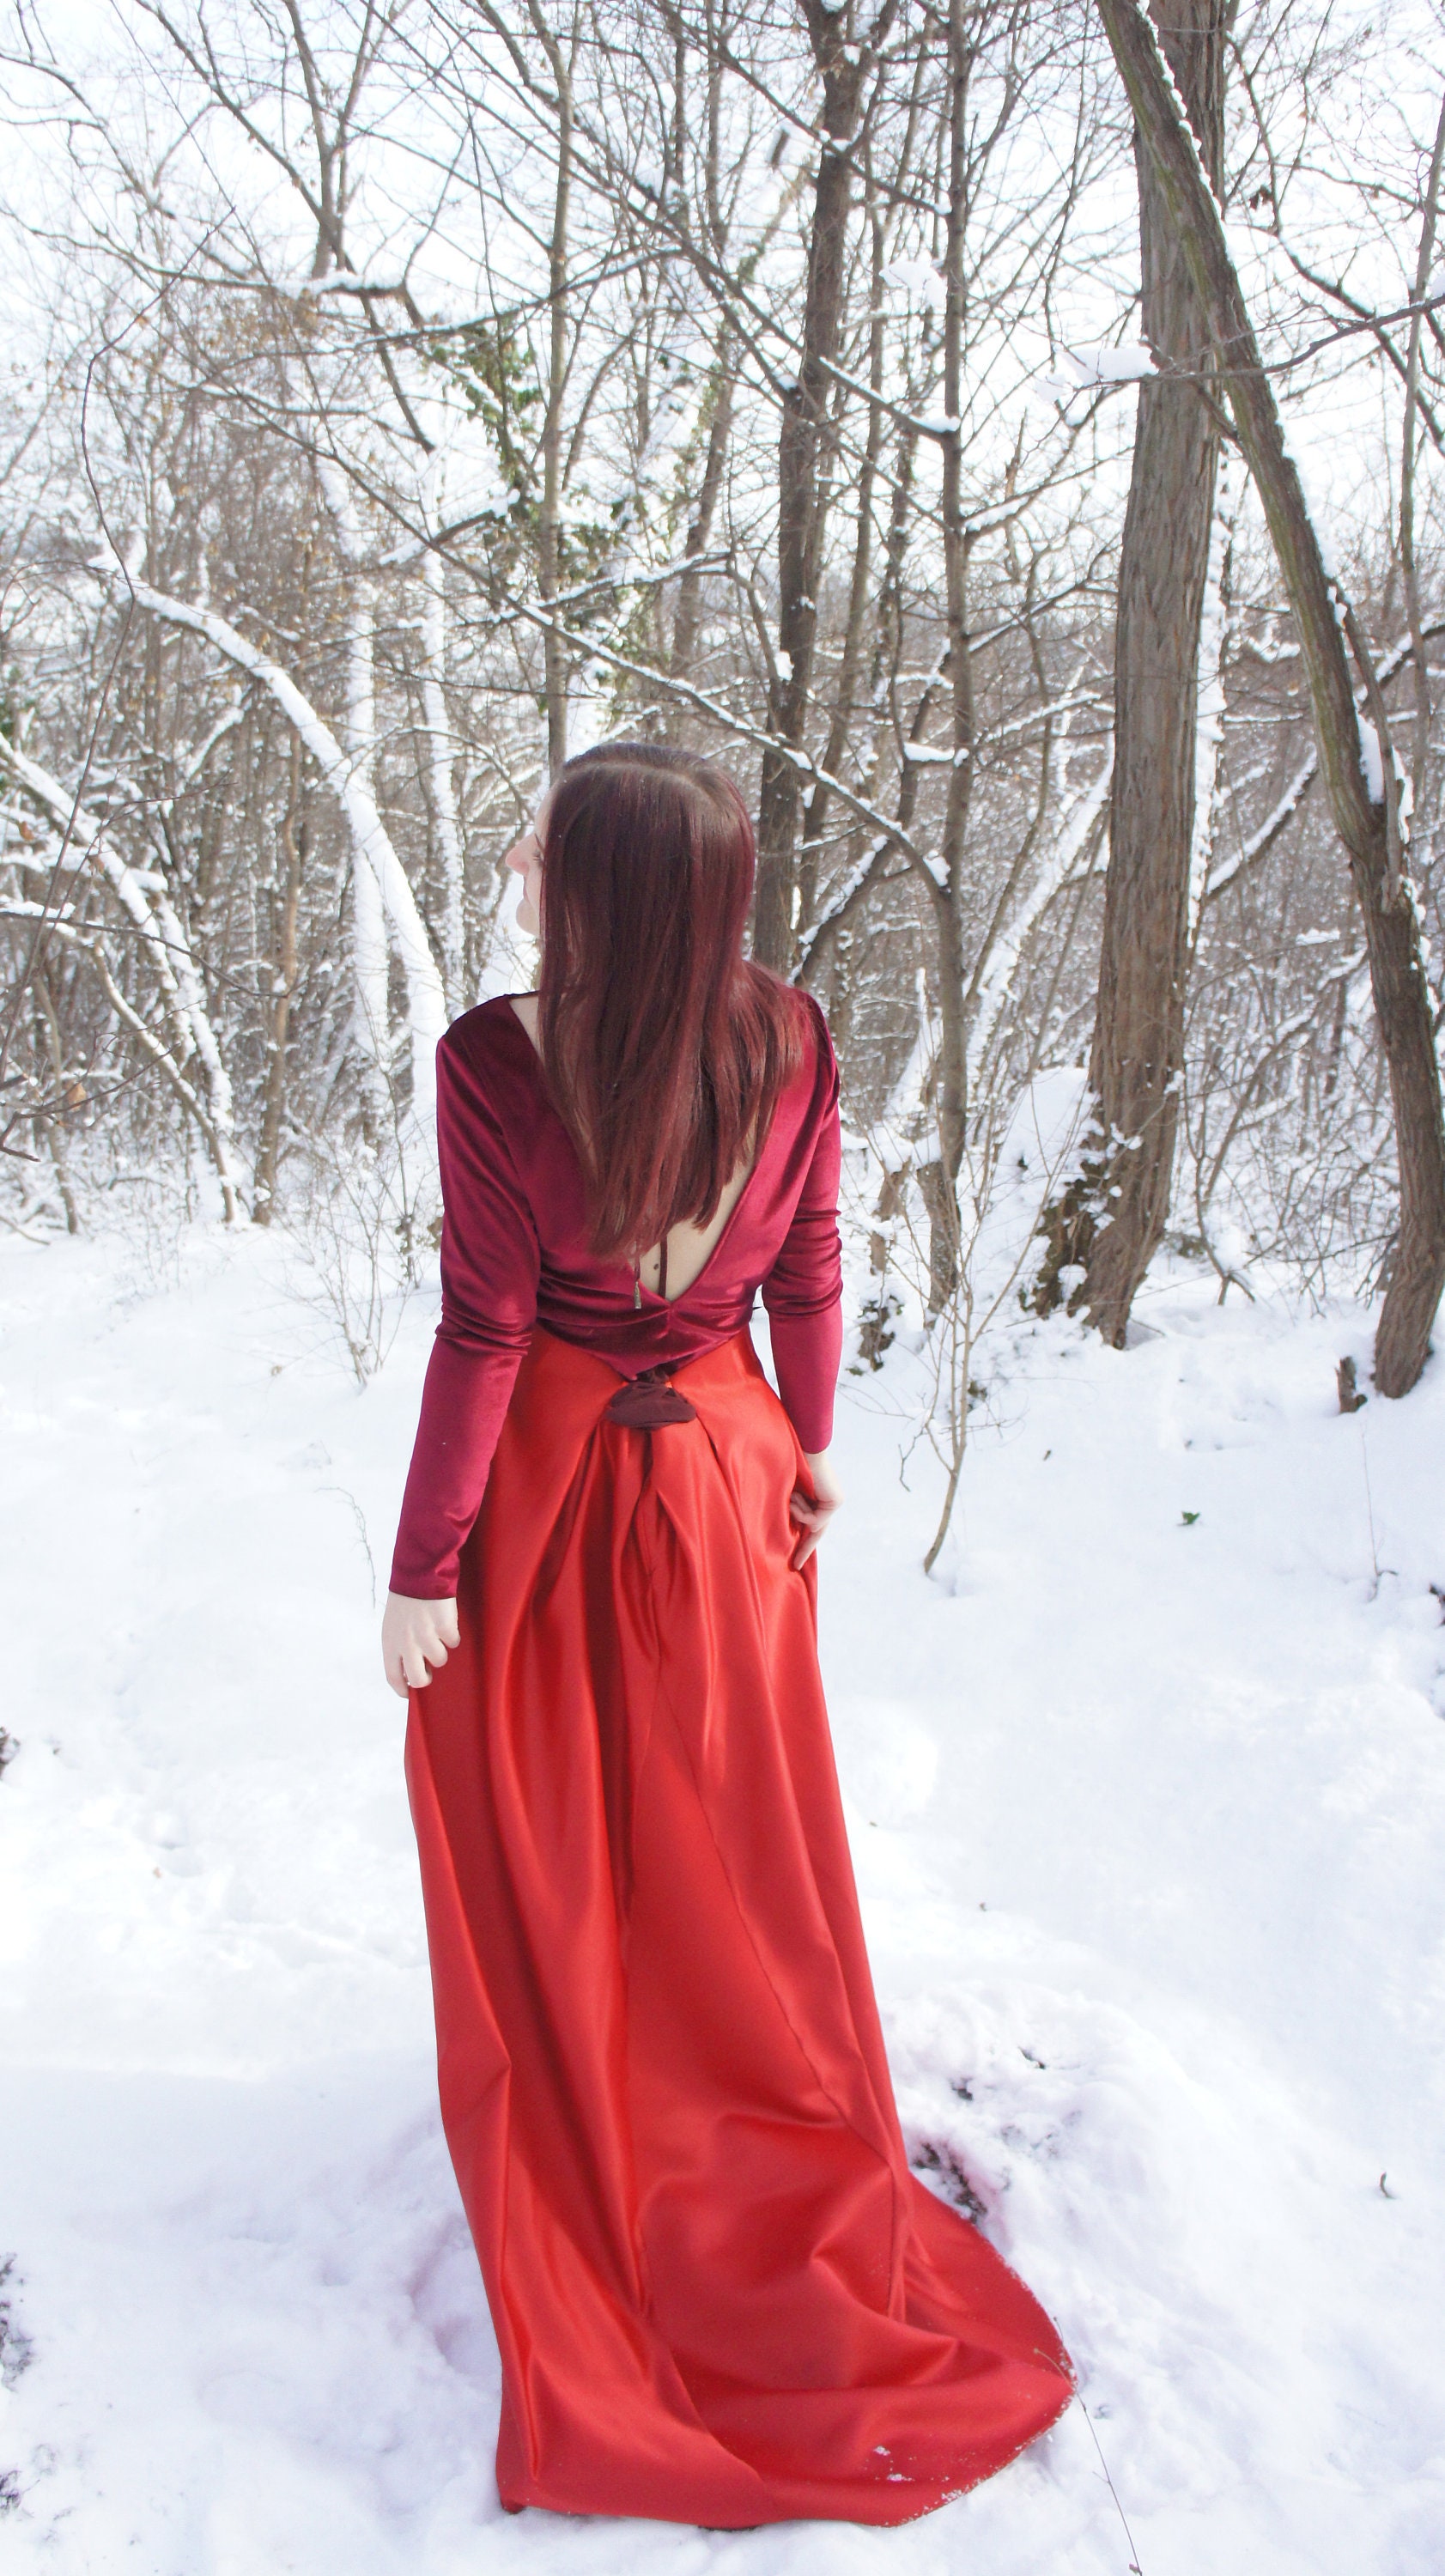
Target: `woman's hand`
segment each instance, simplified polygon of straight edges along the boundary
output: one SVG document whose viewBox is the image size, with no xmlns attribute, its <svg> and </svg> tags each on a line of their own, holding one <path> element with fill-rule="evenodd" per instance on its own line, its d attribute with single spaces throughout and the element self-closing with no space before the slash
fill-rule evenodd
<svg viewBox="0 0 1445 2576">
<path fill-rule="evenodd" d="M 449 1650 L 459 1646 L 459 1629 L 455 1599 L 416 1599 L 389 1593 L 383 1620 L 382 1647 L 386 1678 L 392 1689 L 405 1700 L 412 1688 L 425 1688 L 433 1677 L 430 1668 L 445 1664 Z"/>
<path fill-rule="evenodd" d="M 790 1516 L 800 1526 L 802 1534 L 790 1561 L 794 1569 L 801 1568 L 814 1551 L 829 1522 L 843 1500 L 842 1490 L 831 1464 L 829 1451 L 805 1455 L 812 1489 L 810 1494 L 801 1484 L 794 1487 L 790 1500 Z"/>
</svg>

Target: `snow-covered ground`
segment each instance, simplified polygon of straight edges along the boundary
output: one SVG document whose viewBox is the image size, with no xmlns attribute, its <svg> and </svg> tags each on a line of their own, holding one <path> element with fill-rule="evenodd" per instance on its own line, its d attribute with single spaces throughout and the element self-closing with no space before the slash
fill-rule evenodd
<svg viewBox="0 0 1445 2576">
<path fill-rule="evenodd" d="M 359 1393 L 278 1238 L 196 1229 L 169 1266 L 110 1245 L 1 1243 L 3 1720 L 20 1745 L 4 1777 L 0 2253 L 14 2252 L 0 2470 L 14 2472 L 0 2558 L 73 2576 L 641 2576 L 817 2570 L 817 2576 L 1125 2576 L 1131 2552 L 1100 2463 L 1107 2460 L 1144 2576 L 1437 2576 L 1445 2557 L 1445 2222 L 1441 2219 L 1445 1870 L 1445 1361 L 1407 1403 L 1337 1414 L 1334 1361 L 1369 1350 L 1364 1317 L 1300 1323 L 1178 1274 L 1139 1305 L 1155 1336 L 1120 1356 L 1055 1325 L 1000 1349 L 941 1583 L 917 1570 L 938 1504 L 935 1467 L 897 1468 L 913 1358 L 846 1380 L 838 1440 L 852 1499 L 824 1554 L 823 1646 L 873 1956 L 909 2142 L 935 2183 L 963 2195 L 1061 2321 L 1088 2403 L 1004 2477 L 897 2534 L 804 2524 L 739 2535 L 498 2512 L 492 2481 L 496 2355 L 433 2109 L 429 1992 L 400 1758 L 403 1713 L 379 1676 L 375 1617 L 434 1310 L 414 1298 L 384 1371 Z"/>
</svg>

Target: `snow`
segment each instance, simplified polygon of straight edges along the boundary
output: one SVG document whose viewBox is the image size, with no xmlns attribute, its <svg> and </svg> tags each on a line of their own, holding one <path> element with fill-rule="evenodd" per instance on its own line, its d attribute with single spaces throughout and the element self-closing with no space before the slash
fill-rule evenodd
<svg viewBox="0 0 1445 2576">
<path fill-rule="evenodd" d="M 1059 352 L 1069 372 L 1066 376 L 1045 376 L 1042 389 L 1067 397 L 1084 388 L 1141 381 L 1157 372 L 1150 349 L 1137 343 L 1066 348 Z"/>
<path fill-rule="evenodd" d="M 1114 741 L 1112 728 L 1094 778 L 1086 787 L 1070 789 L 1065 780 L 1072 710 L 1064 711 L 1054 752 L 1057 803 L 1054 835 L 1030 892 L 997 934 L 995 946 L 980 979 L 972 1027 L 968 1038 L 968 1075 L 971 1095 L 977 1099 L 983 1086 L 988 1049 L 1005 1006 L 1013 990 L 1015 974 L 1030 930 L 1069 880 L 1085 854 L 1109 793 L 1114 767 Z"/>
<path fill-rule="evenodd" d="M 1191 937 L 1195 933 L 1210 874 L 1216 826 L 1215 804 L 1226 711 L 1223 669 L 1228 624 L 1225 585 L 1243 489 L 1233 457 L 1226 453 L 1218 459 L 1197 650 L 1194 805 L 1190 863 L 1189 920 Z"/>
<path fill-rule="evenodd" d="M 925 1364 L 903 1330 L 882 1373 L 845 1374 L 838 1448 L 851 1503 L 824 1547 L 823 1650 L 868 1931 L 909 2146 L 935 2187 L 966 2192 L 1064 2328 L 1089 2407 L 987 2487 L 898 2534 L 801 2524 L 741 2535 L 499 2512 L 492 2485 L 496 2356 L 435 2117 L 423 1928 L 399 1763 L 403 1713 L 379 1677 L 374 1618 L 435 1304 L 413 1297 L 384 1369 L 359 1393 L 282 1235 L 197 1226 L 174 1249 L 136 1224 L 130 1242 L 0 1243 L 6 1481 L 0 1500 L 12 1759 L 3 1779 L 3 2226 L 14 2315 L 34 2354 L 0 2399 L 0 2468 L 17 2472 L 6 2568 L 147 2576 L 571 2576 L 736 2569 L 740 2576 L 1122 2576 L 1130 2554 L 1093 2445 L 1096 2431 L 1146 2576 L 1427 2576 L 1445 2515 L 1445 2283 L 1439 2201 L 1445 1906 L 1445 1536 L 1439 1503 L 1445 1364 L 1405 1403 L 1335 1411 L 1334 1362 L 1370 1348 L 1363 1313 L 1297 1320 L 1264 1291 L 1253 1309 L 1180 1267 L 1139 1300 L 1137 1347 L 1115 1354 L 1066 1323 L 1017 1323 L 986 1351 L 958 1524 L 933 1583 L 917 1570 L 938 1506 L 933 1462 L 898 1457 Z"/>
<path fill-rule="evenodd" d="M 1308 520 L 1314 536 L 1324 574 L 1336 591 L 1335 608 L 1337 619 L 1342 619 L 1344 600 L 1339 594 L 1341 577 L 1335 557 L 1327 493 L 1316 482 L 1310 459 L 1301 450 L 1302 424 L 1295 418 L 1282 415 L 1280 421 L 1281 437 L 1285 461 L 1295 474 Z"/>
<path fill-rule="evenodd" d="M 926 305 L 935 312 L 942 312 L 946 302 L 946 282 L 935 263 L 924 256 L 898 256 L 885 263 L 882 274 L 885 285 L 907 300 Z"/>
<path fill-rule="evenodd" d="M 1138 344 L 1123 344 L 1117 346 L 1105 345 L 1066 350 L 1064 356 L 1080 383 L 1119 383 L 1142 380 L 1155 372 L 1154 356 L 1148 347 Z"/>
</svg>

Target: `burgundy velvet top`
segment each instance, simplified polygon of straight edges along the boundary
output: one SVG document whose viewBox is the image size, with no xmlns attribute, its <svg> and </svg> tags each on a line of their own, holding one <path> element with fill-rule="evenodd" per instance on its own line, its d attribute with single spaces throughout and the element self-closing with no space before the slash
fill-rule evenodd
<svg viewBox="0 0 1445 2576">
<path fill-rule="evenodd" d="M 518 1368 L 535 1325 L 594 1352 L 623 1377 L 701 1356 L 746 1327 L 759 1286 L 767 1309 L 780 1395 L 806 1453 L 828 1447 L 841 1344 L 841 1281 L 837 1205 L 840 1159 L 837 1069 L 823 1014 L 808 997 L 815 1043 L 779 1099 L 768 1133 L 719 1239 L 697 1279 L 672 1302 L 637 1284 L 629 1263 L 593 1256 L 587 1241 L 584 1178 L 575 1148 L 549 1094 L 539 1056 L 507 997 L 479 1005 L 452 1024 L 437 1048 L 437 1126 L 444 1213 L 441 1248 L 442 1315 L 428 1368 L 390 1579 L 393 1592 L 424 1600 L 455 1595 L 459 1551 L 475 1519 Z"/>
</svg>

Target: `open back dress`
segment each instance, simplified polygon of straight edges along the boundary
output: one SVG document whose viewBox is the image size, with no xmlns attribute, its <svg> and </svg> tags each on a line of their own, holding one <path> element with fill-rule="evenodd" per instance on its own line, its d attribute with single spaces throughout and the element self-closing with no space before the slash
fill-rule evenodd
<svg viewBox="0 0 1445 2576">
<path fill-rule="evenodd" d="M 1000 2468 L 1055 2419 L 1072 2395 L 1070 2363 L 1047 2315 L 986 2239 L 910 2173 L 894 2106 L 845 1833 L 816 1651 L 816 1561 L 796 1569 L 789 1497 L 829 1438 L 840 1345 L 837 1074 L 825 1023 L 811 1002 L 805 1053 L 702 1274 L 671 1303 L 588 1249 L 583 1172 L 529 1034 L 504 998 L 465 1014 L 438 1049 L 443 1301 L 391 1578 L 399 1594 L 457 1598 L 461 1645 L 411 1699 L 406 1759 L 433 1973 L 443 2120 L 501 2351 L 502 2397 L 496 2468 L 503 2504 L 738 2527 L 806 2517 L 895 2525 L 928 2511 Z M 780 1397 L 767 1384 L 747 1327 L 759 1288 L 769 1311 Z"/>
</svg>

